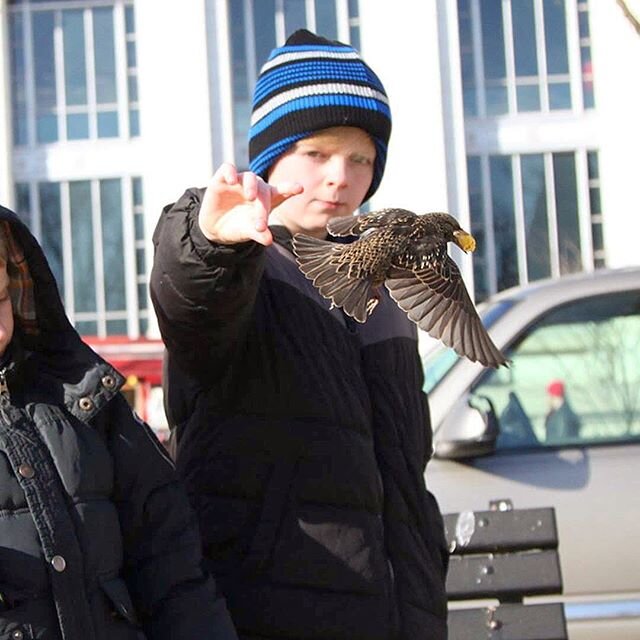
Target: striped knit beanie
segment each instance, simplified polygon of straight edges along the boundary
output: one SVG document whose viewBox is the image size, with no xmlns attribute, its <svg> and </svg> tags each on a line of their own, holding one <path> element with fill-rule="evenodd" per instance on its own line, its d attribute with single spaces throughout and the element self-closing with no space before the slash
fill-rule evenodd
<svg viewBox="0 0 640 640">
<path fill-rule="evenodd" d="M 289 37 L 284 46 L 274 49 L 262 68 L 255 88 L 249 137 L 250 170 L 266 179 L 269 170 L 276 160 L 296 142 L 322 129 L 339 126 L 351 126 L 361 128 L 371 136 L 376 148 L 376 156 L 372 184 L 364 199 L 368 200 L 378 188 L 384 171 L 391 126 L 391 117 L 388 99 L 381 81 L 352 46 L 327 40 L 306 30 L 298 30 Z"/>
</svg>

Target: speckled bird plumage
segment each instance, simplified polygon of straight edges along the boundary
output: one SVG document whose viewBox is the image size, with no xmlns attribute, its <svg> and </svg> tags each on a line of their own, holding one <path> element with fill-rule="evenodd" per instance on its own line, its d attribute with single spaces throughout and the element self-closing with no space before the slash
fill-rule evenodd
<svg viewBox="0 0 640 640">
<path fill-rule="evenodd" d="M 293 236 L 293 247 L 300 269 L 313 283 L 324 297 L 359 322 L 365 322 L 378 303 L 380 285 L 385 284 L 392 298 L 420 328 L 471 360 L 493 367 L 506 364 L 506 359 L 493 342 L 483 326 L 456 264 L 448 255 L 447 244 L 452 241 L 466 251 L 475 250 L 475 242 L 470 234 L 461 229 L 454 217 L 446 213 L 415 214 L 408 210 L 391 208 L 357 216 L 333 218 L 326 227 L 331 236 L 361 236 L 350 244 L 340 244 L 300 234 Z"/>
</svg>

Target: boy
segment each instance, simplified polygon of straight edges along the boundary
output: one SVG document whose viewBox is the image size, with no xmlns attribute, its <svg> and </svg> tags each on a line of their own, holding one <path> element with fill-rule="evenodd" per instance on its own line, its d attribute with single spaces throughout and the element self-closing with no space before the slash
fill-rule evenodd
<svg viewBox="0 0 640 640">
<path fill-rule="evenodd" d="M 239 173 L 230 163 L 220 167 L 205 190 L 191 189 L 176 203 L 165 208 L 154 235 L 155 257 L 150 289 L 168 355 L 165 393 L 170 422 L 176 426 L 177 463 L 199 517 L 206 557 L 219 580 L 241 639 L 276 638 L 351 640 L 438 640 L 446 638 L 446 603 L 444 581 L 447 559 L 440 512 L 424 483 L 423 471 L 431 452 L 431 435 L 415 327 L 385 293 L 368 323 L 360 325 L 328 303 L 298 269 L 291 251 L 292 234 L 301 232 L 323 238 L 330 218 L 350 215 L 377 190 L 384 168 L 391 123 L 387 98 L 381 82 L 354 49 L 301 30 L 272 52 L 256 85 L 250 140 L 251 171 Z"/>
<path fill-rule="evenodd" d="M 74 640 L 188 640 L 192 638 L 237 639 L 223 599 L 217 597 L 215 585 L 202 570 L 200 540 L 186 496 L 169 461 L 147 426 L 135 417 L 119 390 L 124 378 L 83 343 L 67 319 L 48 264 L 34 237 L 12 212 L 0 206 L 0 637 L 13 639 Z"/>
</svg>

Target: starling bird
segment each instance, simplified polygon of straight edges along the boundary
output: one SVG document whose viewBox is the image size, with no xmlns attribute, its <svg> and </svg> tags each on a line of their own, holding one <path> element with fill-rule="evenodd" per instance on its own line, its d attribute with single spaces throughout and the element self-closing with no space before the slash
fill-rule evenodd
<svg viewBox="0 0 640 640">
<path fill-rule="evenodd" d="M 326 227 L 332 236 L 361 236 L 351 244 L 340 244 L 300 234 L 293 236 L 293 247 L 300 269 L 313 283 L 324 297 L 359 322 L 364 322 L 378 304 L 380 286 L 384 283 L 395 301 L 420 328 L 455 350 L 458 354 L 491 367 L 506 365 L 506 359 L 488 335 L 469 295 L 456 264 L 447 254 L 447 242 L 453 242 L 466 252 L 475 250 L 475 239 L 460 227 L 454 217 L 446 213 L 433 213 L 418 215 L 404 209 L 390 208 L 363 215 L 333 218 Z"/>
</svg>

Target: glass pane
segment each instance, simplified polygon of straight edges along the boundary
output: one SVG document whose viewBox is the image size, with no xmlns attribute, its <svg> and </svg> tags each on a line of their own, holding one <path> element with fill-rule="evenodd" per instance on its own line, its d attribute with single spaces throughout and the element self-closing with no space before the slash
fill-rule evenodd
<svg viewBox="0 0 640 640">
<path fill-rule="evenodd" d="M 134 207 L 138 207 L 142 205 L 143 201 L 142 184 L 142 179 L 138 177 L 132 179 L 132 189 L 133 203 Z"/>
<path fill-rule="evenodd" d="M 139 114 L 139 110 L 135 109 L 131 109 L 129 112 L 129 129 L 130 137 L 135 137 L 140 135 Z"/>
<path fill-rule="evenodd" d="M 144 216 L 140 214 L 136 214 L 134 217 L 134 222 L 135 240 L 144 240 L 145 233 Z"/>
<path fill-rule="evenodd" d="M 285 33 L 287 37 L 296 30 L 302 28 L 306 28 L 307 24 L 306 19 L 305 0 L 284 0 Z"/>
<path fill-rule="evenodd" d="M 128 41 L 126 45 L 127 61 L 127 68 L 137 68 L 137 52 L 136 43 L 133 41 Z"/>
<path fill-rule="evenodd" d="M 545 44 L 547 60 L 547 72 L 550 74 L 563 74 L 569 71 L 566 27 L 565 10 L 565 4 L 564 0 L 544 0 L 543 6 L 544 11 Z"/>
<path fill-rule="evenodd" d="M 503 32 L 503 26 L 502 3 L 495 0 L 481 0 L 480 4 L 481 8 L 482 47 L 484 64 L 485 76 L 486 79 L 501 79 L 505 78 L 505 50 Z"/>
<path fill-rule="evenodd" d="M 87 92 L 85 50 L 85 43 L 83 11 L 79 10 L 62 12 L 63 21 L 64 57 L 66 105 L 85 105 L 87 101 Z"/>
<path fill-rule="evenodd" d="M 260 28 L 254 28 L 255 40 L 256 63 L 259 69 L 267 59 L 271 50 L 276 46 L 274 17 L 275 15 L 275 0 L 260 0 L 262 1 L 253 3 L 253 15 L 254 25 L 259 25 Z M 237 4 L 242 5 L 242 0 L 232 0 L 231 6 Z"/>
<path fill-rule="evenodd" d="M 549 101 L 550 109 L 554 110 L 567 109 L 571 109 L 571 100 L 570 83 L 561 83 L 559 84 L 549 84 Z"/>
<path fill-rule="evenodd" d="M 230 23 L 230 31 L 232 54 L 233 76 L 232 81 L 233 103 L 233 117 L 235 152 L 236 165 L 245 166 L 248 162 L 248 153 L 246 141 L 246 137 L 249 126 L 249 116 L 251 108 L 252 92 L 253 87 L 249 87 L 249 65 L 253 63 L 247 59 L 244 39 L 246 31 L 244 19 L 244 10 L 241 2 L 233 2 L 231 6 L 232 13 Z M 256 29 L 257 33 L 261 29 Z"/>
<path fill-rule="evenodd" d="M 588 172 L 589 179 L 599 179 L 599 174 L 598 153 L 593 151 L 587 152 Z"/>
<path fill-rule="evenodd" d="M 89 123 L 87 114 L 72 114 L 67 116 L 67 139 L 71 140 L 84 139 L 88 139 L 89 135 Z"/>
<path fill-rule="evenodd" d="M 495 244 L 497 280 L 498 291 L 519 284 L 517 245 L 516 241 L 515 218 L 511 156 L 491 156 L 490 161 L 491 191 L 491 197 L 493 212 L 493 231 Z"/>
<path fill-rule="evenodd" d="M 113 111 L 111 112 L 102 112 L 97 114 L 97 123 L 98 137 L 101 138 L 118 137 L 119 133 L 118 120 L 118 116 L 117 112 Z"/>
<path fill-rule="evenodd" d="M 146 275 L 146 253 L 144 248 L 137 248 L 136 251 L 136 273 L 139 275 Z"/>
<path fill-rule="evenodd" d="M 546 188 L 543 155 L 521 155 L 522 194 L 523 198 L 528 276 L 529 280 L 537 280 L 551 275 L 548 216 L 546 199 L 547 195 Z"/>
<path fill-rule="evenodd" d="M 467 170 L 471 227 L 470 231 L 477 241 L 478 249 L 474 255 L 473 264 L 475 297 L 477 301 L 483 300 L 488 296 L 490 291 L 487 270 L 487 258 L 488 250 L 485 231 L 483 195 L 480 157 L 470 155 L 467 159 Z"/>
<path fill-rule="evenodd" d="M 592 214 L 598 214 L 602 212 L 601 205 L 600 192 L 600 188 L 596 187 L 589 188 L 590 206 L 590 210 Z"/>
<path fill-rule="evenodd" d="M 113 8 L 99 8 L 93 10 L 94 51 L 95 57 L 96 91 L 96 99 L 98 104 L 112 103 L 117 101 L 114 40 Z"/>
<path fill-rule="evenodd" d="M 348 0 L 348 4 L 350 23 L 350 43 L 356 50 L 360 50 L 360 33 L 358 25 L 359 11 L 358 0 Z"/>
<path fill-rule="evenodd" d="M 125 19 L 126 33 L 131 34 L 135 32 L 135 19 L 134 10 L 133 6 L 126 6 L 125 9 Z"/>
<path fill-rule="evenodd" d="M 94 247 L 91 192 L 91 183 L 87 181 L 69 182 L 71 230 L 71 239 L 73 262 L 73 274 L 75 309 L 78 312 L 96 312 L 96 289 L 94 255 Z"/>
<path fill-rule="evenodd" d="M 107 334 L 109 336 L 127 336 L 127 320 L 110 320 L 106 322 Z"/>
<path fill-rule="evenodd" d="M 498 115 L 508 113 L 508 96 L 506 87 L 502 86 L 496 87 L 487 86 L 485 91 L 486 101 L 486 109 L 487 115 Z"/>
<path fill-rule="evenodd" d="M 335 0 L 315 0 L 316 32 L 326 38 L 333 40 L 338 40 L 337 19 Z"/>
<path fill-rule="evenodd" d="M 44 143 L 56 141 L 58 137 L 57 121 L 55 115 L 55 111 L 57 95 L 55 81 L 55 63 L 53 34 L 54 24 L 54 15 L 52 11 L 33 12 L 32 22 L 34 50 L 33 51 L 35 80 L 35 91 L 37 119 L 36 126 L 37 140 Z"/>
<path fill-rule="evenodd" d="M 98 333 L 97 328 L 97 323 L 94 321 L 75 321 L 75 327 L 79 334 L 83 336 L 97 336 Z"/>
<path fill-rule="evenodd" d="M 579 226 L 578 206 L 575 161 L 574 153 L 558 153 L 553 155 L 555 197 L 558 232 L 560 271 L 563 275 L 581 270 L 582 266 Z"/>
<path fill-rule="evenodd" d="M 61 295 L 64 290 L 63 251 L 61 224 L 60 183 L 44 182 L 38 184 L 41 231 L 41 244 L 59 288 Z"/>
<path fill-rule="evenodd" d="M 128 91 L 128 96 L 129 102 L 138 102 L 138 87 L 137 76 L 133 75 L 129 75 L 127 79 Z"/>
<path fill-rule="evenodd" d="M 538 75 L 538 68 L 536 46 L 535 22 L 533 0 L 520 0 L 511 3 L 513 28 L 515 63 L 515 68 L 516 76 L 534 76 Z"/>
<path fill-rule="evenodd" d="M 42 115 L 37 117 L 36 122 L 36 133 L 38 142 L 43 143 L 48 143 L 58 141 L 58 130 L 57 117 L 52 114 L 49 115 Z"/>
<path fill-rule="evenodd" d="M 139 331 L 141 336 L 146 336 L 148 329 L 148 320 L 145 318 L 141 318 L 139 322 Z"/>
<path fill-rule="evenodd" d="M 540 111 L 540 99 L 538 86 L 535 85 L 517 86 L 517 108 L 519 112 L 523 112 Z"/>
<path fill-rule="evenodd" d="M 107 311 L 120 310 L 126 310 L 124 258 L 123 223 L 122 218 L 121 183 L 119 179 L 100 180 L 100 193 L 102 225 L 104 272 L 105 276 L 105 304 Z"/>
<path fill-rule="evenodd" d="M 593 251 L 600 251 L 604 249 L 603 229 L 601 223 L 593 223 L 592 226 L 592 235 Z"/>
<path fill-rule="evenodd" d="M 25 83 L 25 72 L 24 43 L 22 34 L 23 28 L 23 17 L 21 13 L 9 13 L 9 46 L 11 91 L 13 126 L 13 145 L 24 145 L 28 143 Z"/>
<path fill-rule="evenodd" d="M 490 372 L 473 392 L 490 397 L 499 415 L 501 435 L 497 445 L 502 448 L 571 444 L 578 442 L 612 441 L 639 437 L 640 433 L 640 407 L 637 390 L 640 379 L 640 362 L 636 356 L 640 345 L 640 291 L 609 294 L 590 298 L 563 306 L 549 314 L 522 338 L 508 353 L 511 362 L 508 376 L 502 372 Z"/>
<path fill-rule="evenodd" d="M 138 304 L 139 310 L 146 310 L 148 307 L 148 287 L 146 283 L 141 283 L 143 284 L 138 284 Z"/>
<path fill-rule="evenodd" d="M 27 183 L 16 183 L 15 188 L 16 213 L 29 227 L 31 223 L 31 200 L 29 184 Z"/>
</svg>

